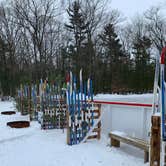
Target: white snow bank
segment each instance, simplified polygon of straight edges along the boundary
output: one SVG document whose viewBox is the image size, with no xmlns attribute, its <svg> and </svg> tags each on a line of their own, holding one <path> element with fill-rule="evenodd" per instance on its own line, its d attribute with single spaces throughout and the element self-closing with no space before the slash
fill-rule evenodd
<svg viewBox="0 0 166 166">
<path fill-rule="evenodd" d="M 151 104 L 153 99 L 153 94 L 141 94 L 137 95 L 139 94 L 128 95 L 124 95 L 110 94 L 97 94 L 94 98 L 94 100 L 107 101 L 117 101 L 126 102 L 141 103 Z"/>
</svg>

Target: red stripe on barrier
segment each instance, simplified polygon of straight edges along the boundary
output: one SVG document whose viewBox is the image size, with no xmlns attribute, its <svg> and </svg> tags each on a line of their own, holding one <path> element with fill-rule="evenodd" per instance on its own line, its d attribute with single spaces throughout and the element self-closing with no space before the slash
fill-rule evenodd
<svg viewBox="0 0 166 166">
<path fill-rule="evenodd" d="M 100 104 L 104 104 L 115 105 L 119 105 L 132 106 L 146 107 L 152 107 L 152 104 L 146 104 L 138 103 L 134 103 L 120 102 L 112 102 L 102 101 L 94 100 L 94 103 Z"/>
</svg>

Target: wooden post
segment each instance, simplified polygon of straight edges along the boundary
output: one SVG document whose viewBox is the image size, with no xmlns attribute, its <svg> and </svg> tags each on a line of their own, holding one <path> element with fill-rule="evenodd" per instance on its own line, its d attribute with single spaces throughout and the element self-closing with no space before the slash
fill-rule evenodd
<svg viewBox="0 0 166 166">
<path fill-rule="evenodd" d="M 70 116 L 69 118 L 69 111 L 67 105 L 66 107 L 66 114 L 67 128 L 67 143 L 69 146 L 70 142 L 70 133 L 69 120 Z"/>
<path fill-rule="evenodd" d="M 119 147 L 120 147 L 120 141 L 117 140 L 113 138 L 109 139 L 111 140 L 110 144 L 112 145 L 110 146 Z"/>
<path fill-rule="evenodd" d="M 161 158 L 160 156 L 161 159 L 160 160 L 161 166 L 166 166 L 166 142 L 164 141 L 162 141 L 161 144 L 161 150 L 162 148 L 161 153 Z M 165 127 L 166 127 L 166 126 L 165 125 Z"/>
<path fill-rule="evenodd" d="M 98 124 L 98 130 L 99 128 L 98 137 L 97 137 L 99 141 L 101 137 L 101 120 Z M 99 119 L 101 115 L 101 103 L 100 105 L 98 104 L 99 113 L 98 117 L 99 115 Z"/>
<path fill-rule="evenodd" d="M 21 99 L 20 100 L 21 100 L 21 115 L 23 115 L 23 109 L 24 109 L 24 105 L 23 105 L 23 94 L 21 95 Z M 23 92 L 22 92 L 23 93 Z"/>
<path fill-rule="evenodd" d="M 30 121 L 32 121 L 32 112 L 31 99 L 31 84 L 28 88 L 28 110 L 30 117 Z M 33 109 L 33 111 L 34 111 L 34 110 Z"/>
<path fill-rule="evenodd" d="M 151 119 L 152 126 L 151 129 L 151 138 L 150 147 L 151 145 L 150 152 L 150 166 L 160 166 L 160 146 L 161 134 L 160 123 L 161 125 L 161 120 L 160 116 L 153 115 Z"/>
<path fill-rule="evenodd" d="M 149 152 L 148 151 L 144 151 L 144 163 L 149 162 Z"/>
</svg>

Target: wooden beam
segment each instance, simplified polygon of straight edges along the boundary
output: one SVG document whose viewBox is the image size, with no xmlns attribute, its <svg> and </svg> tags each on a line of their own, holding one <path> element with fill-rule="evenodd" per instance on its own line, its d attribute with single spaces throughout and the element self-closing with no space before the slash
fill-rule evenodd
<svg viewBox="0 0 166 166">
<path fill-rule="evenodd" d="M 115 134 L 111 133 L 109 134 L 111 139 L 112 139 L 112 138 L 124 143 L 135 146 L 136 147 L 137 147 L 146 151 L 149 151 L 149 143 L 147 141 L 141 140 L 136 138 L 136 139 L 132 137 L 125 135 L 127 136 L 122 136 Z"/>
<path fill-rule="evenodd" d="M 97 139 L 98 137 L 98 135 L 92 135 L 87 138 L 89 139 Z"/>
<path fill-rule="evenodd" d="M 150 144 L 151 148 L 149 149 L 151 149 L 150 154 L 150 166 L 160 166 L 160 148 L 161 148 L 160 146 L 161 132 L 160 130 L 161 120 L 160 116 L 157 116 L 153 115 L 151 119 L 152 126 L 151 129 L 151 140 Z"/>
</svg>

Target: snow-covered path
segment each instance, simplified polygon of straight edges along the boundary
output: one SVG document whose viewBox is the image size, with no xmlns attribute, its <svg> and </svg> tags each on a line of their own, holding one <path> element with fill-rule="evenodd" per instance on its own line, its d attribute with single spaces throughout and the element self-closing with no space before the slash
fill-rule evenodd
<svg viewBox="0 0 166 166">
<path fill-rule="evenodd" d="M 17 119 L 26 119 L 29 117 L 23 117 L 18 113 L 15 115 L 8 116 L 4 115 L 0 115 L 0 165 L 3 166 L 58 166 L 95 166 L 144 166 L 149 164 L 143 164 L 143 152 L 123 144 L 120 149 L 110 148 L 107 143 L 107 139 L 103 138 L 99 141 L 92 141 L 78 145 L 72 146 L 68 146 L 66 143 L 66 133 L 61 130 L 41 130 L 40 125 L 36 122 L 32 122 L 30 128 L 22 129 L 12 129 L 6 126 L 6 122 L 10 120 Z M 0 111 L 10 110 L 14 110 L 13 102 L 0 102 Z"/>
</svg>

